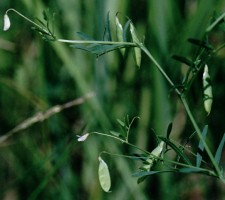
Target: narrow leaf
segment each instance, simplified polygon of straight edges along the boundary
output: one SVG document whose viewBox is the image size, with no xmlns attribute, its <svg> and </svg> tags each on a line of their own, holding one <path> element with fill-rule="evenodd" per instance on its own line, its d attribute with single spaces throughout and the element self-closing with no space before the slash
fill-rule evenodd
<svg viewBox="0 0 225 200">
<path fill-rule="evenodd" d="M 208 50 L 213 50 L 212 46 L 207 43 L 204 41 L 199 40 L 197 39 L 189 38 L 188 41 L 189 42 L 195 45 L 199 46 Z"/>
<path fill-rule="evenodd" d="M 123 127 L 126 127 L 126 124 L 122 121 L 119 119 L 117 119 L 118 124 Z"/>
<path fill-rule="evenodd" d="M 219 164 L 221 158 L 222 152 L 224 146 L 225 140 L 225 132 L 223 136 L 223 137 L 220 143 L 216 152 L 215 159 L 218 164 Z"/>
<path fill-rule="evenodd" d="M 144 181 L 147 177 L 148 176 L 143 176 L 139 178 L 138 177 L 137 184 L 139 184 Z"/>
<path fill-rule="evenodd" d="M 81 39 L 86 40 L 95 40 L 93 38 L 85 33 L 82 32 L 78 32 L 76 33 Z"/>
<path fill-rule="evenodd" d="M 136 62 L 136 64 L 140 69 L 141 61 L 141 49 L 139 47 L 135 47 L 133 48 L 134 58 Z M 131 23 L 130 24 L 130 31 L 132 39 L 132 41 L 138 45 L 139 43 L 140 45 L 140 42 L 137 36 L 134 25 Z"/>
<path fill-rule="evenodd" d="M 193 62 L 186 58 L 181 56 L 175 55 L 173 55 L 172 58 L 178 61 L 187 65 L 191 67 L 193 64 Z"/>
<path fill-rule="evenodd" d="M 108 11 L 107 15 L 106 24 L 105 26 L 104 39 L 106 38 L 107 41 L 112 41 L 111 31 L 110 24 L 110 16 Z"/>
<path fill-rule="evenodd" d="M 45 11 L 42 12 L 44 20 L 47 21 L 49 20 L 49 16 L 47 12 Z"/>
<path fill-rule="evenodd" d="M 124 26 L 123 35 L 123 41 L 126 42 L 127 42 L 127 34 L 131 21 L 132 20 L 128 20 L 125 24 Z"/>
<path fill-rule="evenodd" d="M 110 45 L 96 44 L 92 44 L 87 46 L 81 45 L 71 45 L 71 47 L 75 47 L 73 48 L 84 50 L 96 55 L 96 56 L 100 56 L 109 52 L 112 51 L 125 47 L 122 45 Z"/>
<path fill-rule="evenodd" d="M 122 137 L 121 133 L 113 131 L 110 131 L 111 134 L 117 137 Z"/>
<path fill-rule="evenodd" d="M 131 175 L 134 177 L 140 177 L 152 175 L 160 173 L 171 172 L 177 172 L 174 170 L 164 170 L 160 171 L 143 171 L 137 172 Z"/>
<path fill-rule="evenodd" d="M 200 169 L 194 168 L 189 167 L 191 168 L 186 167 L 188 168 L 180 168 L 178 171 L 178 172 L 183 173 L 197 173 L 205 171 L 203 170 L 199 168 Z"/>
<path fill-rule="evenodd" d="M 44 28 L 46 26 L 45 23 L 40 20 L 41 19 L 35 18 Z"/>
<path fill-rule="evenodd" d="M 119 42 L 123 42 L 123 28 L 120 22 L 118 17 L 116 15 L 116 31 L 117 39 Z M 124 56 L 125 52 L 125 49 L 120 49 L 122 55 Z"/>
<path fill-rule="evenodd" d="M 172 130 L 172 125 L 173 127 L 172 121 L 168 126 L 167 130 L 167 134 L 166 138 L 169 139 L 170 134 Z"/>
<path fill-rule="evenodd" d="M 200 140 L 198 147 L 198 149 L 199 149 L 201 153 L 197 152 L 196 163 L 196 167 L 200 167 L 202 160 L 202 153 L 204 149 L 204 146 L 202 141 Z M 208 125 L 205 125 L 205 126 L 202 132 L 202 136 L 205 141 L 206 136 L 208 132 Z"/>
<path fill-rule="evenodd" d="M 186 164 L 191 165 L 192 165 L 189 159 L 184 153 L 183 150 L 182 152 L 180 148 L 179 148 L 168 139 L 164 137 L 160 137 L 162 136 L 158 137 L 163 141 L 175 151 L 183 160 L 183 162 L 184 160 Z"/>
<path fill-rule="evenodd" d="M 185 167 L 183 168 L 178 169 L 178 171 L 176 172 L 183 173 L 194 173 L 203 174 L 211 176 L 214 176 L 214 173 L 208 170 L 200 168 L 195 168 L 189 167 L 191 168 Z"/>
<path fill-rule="evenodd" d="M 99 167 L 98 172 L 100 184 L 102 188 L 105 192 L 109 192 L 111 185 L 111 180 L 110 175 L 107 164 L 106 165 L 105 161 L 100 157 L 98 158 L 100 163 L 99 162 Z"/>
<path fill-rule="evenodd" d="M 147 156 L 143 154 L 139 154 L 135 153 L 130 155 L 131 157 L 130 158 L 134 160 L 138 160 L 145 161 L 147 158 Z"/>
</svg>

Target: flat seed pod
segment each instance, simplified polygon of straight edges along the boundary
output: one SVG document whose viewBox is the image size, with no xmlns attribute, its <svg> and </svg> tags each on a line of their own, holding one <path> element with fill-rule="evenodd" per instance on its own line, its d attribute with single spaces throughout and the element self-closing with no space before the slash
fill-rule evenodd
<svg viewBox="0 0 225 200">
<path fill-rule="evenodd" d="M 116 31 L 117 39 L 119 42 L 123 42 L 123 28 L 119 21 L 118 17 L 116 15 Z M 123 56 L 125 53 L 125 48 L 121 48 L 120 50 Z"/>
<path fill-rule="evenodd" d="M 213 100 L 212 87 L 210 77 L 208 71 L 208 67 L 206 64 L 204 68 L 203 79 L 203 85 L 204 95 L 203 99 L 204 103 L 204 107 L 208 115 L 210 114 L 211 109 Z"/>
<path fill-rule="evenodd" d="M 151 152 L 152 155 L 157 156 L 157 157 L 161 155 L 163 148 L 164 143 L 162 140 L 159 145 Z"/>
<path fill-rule="evenodd" d="M 154 163 L 154 161 L 158 160 L 154 157 L 153 156 L 159 157 L 161 154 L 163 150 L 163 147 L 164 143 L 162 140 L 159 145 L 152 151 L 150 156 L 149 157 L 146 161 L 148 164 L 143 166 L 143 168 L 144 168 L 149 171 L 150 171 L 151 168 Z"/>
<path fill-rule="evenodd" d="M 140 69 L 141 61 L 141 49 L 139 47 L 135 47 L 133 48 L 134 50 L 134 57 L 137 65 Z M 140 42 L 136 34 L 135 29 L 135 28 L 131 22 L 130 25 L 130 31 L 132 39 L 133 42 L 137 44 L 140 44 Z"/>
<path fill-rule="evenodd" d="M 110 175 L 107 164 L 106 165 L 105 161 L 100 157 L 98 158 L 100 163 L 99 162 L 99 167 L 98 172 L 100 184 L 102 188 L 105 192 L 109 192 L 111 185 L 111 180 Z"/>
</svg>

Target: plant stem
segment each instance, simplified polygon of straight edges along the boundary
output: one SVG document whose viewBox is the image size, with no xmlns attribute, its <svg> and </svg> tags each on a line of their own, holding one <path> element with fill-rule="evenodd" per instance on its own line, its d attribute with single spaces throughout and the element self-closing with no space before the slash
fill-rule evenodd
<svg viewBox="0 0 225 200">
<path fill-rule="evenodd" d="M 120 141 L 121 142 L 126 144 L 143 152 L 149 155 L 150 153 L 149 152 L 144 150 L 140 148 L 135 145 L 132 144 L 127 141 L 112 135 L 107 134 L 98 132 L 92 132 L 89 134 L 96 134 L 104 136 L 113 138 Z"/>
<path fill-rule="evenodd" d="M 175 88 L 176 93 L 180 96 L 182 102 L 194 128 L 199 138 L 202 142 L 209 157 L 215 169 L 216 173 L 221 180 L 225 183 L 225 181 L 222 175 L 218 165 L 215 160 L 210 149 L 202 136 L 201 132 L 191 112 L 186 100 L 185 94 L 180 92 L 175 86 L 171 79 L 169 78 L 163 69 L 159 64 L 154 58 L 148 50 L 143 44 L 138 44 L 139 46 L 152 61 L 156 66 L 160 72 L 173 88 Z"/>
<path fill-rule="evenodd" d="M 5 14 L 8 14 L 9 11 L 13 11 L 14 12 L 29 22 L 43 31 L 48 35 L 51 35 L 48 30 L 45 29 L 41 26 L 28 18 L 16 10 L 12 8 L 11 8 L 7 10 Z"/>
<path fill-rule="evenodd" d="M 184 94 L 181 95 L 181 100 L 189 117 L 189 118 L 191 121 L 192 125 L 193 125 L 196 132 L 199 138 L 203 144 L 208 155 L 215 169 L 216 173 L 219 177 L 221 179 L 222 179 L 222 175 L 217 163 L 216 162 L 207 144 L 202 136 L 201 131 L 198 126 L 194 118 L 188 105 Z"/>
<path fill-rule="evenodd" d="M 175 88 L 176 93 L 177 93 L 180 97 L 181 93 L 175 86 L 173 82 L 168 76 L 165 71 L 164 71 L 160 65 L 155 59 L 146 47 L 141 43 L 139 44 L 139 48 L 141 48 L 141 50 L 145 52 L 145 53 L 152 61 L 156 66 L 160 72 L 169 83 L 173 88 Z"/>
<path fill-rule="evenodd" d="M 88 40 L 71 40 L 61 39 L 57 39 L 58 42 L 66 43 L 75 44 L 99 44 L 108 45 L 106 44 L 111 45 L 121 45 L 134 47 L 137 46 L 136 43 L 130 42 L 120 42 L 108 41 L 104 41 Z"/>
<path fill-rule="evenodd" d="M 206 30 L 206 32 L 208 32 L 212 30 L 222 19 L 223 21 L 223 19 L 225 16 L 225 12 L 219 16 Z"/>
</svg>

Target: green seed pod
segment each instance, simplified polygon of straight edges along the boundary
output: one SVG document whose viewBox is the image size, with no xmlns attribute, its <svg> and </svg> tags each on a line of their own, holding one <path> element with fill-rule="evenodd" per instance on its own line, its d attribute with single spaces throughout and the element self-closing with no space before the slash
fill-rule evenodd
<svg viewBox="0 0 225 200">
<path fill-rule="evenodd" d="M 123 42 L 123 28 L 119 21 L 118 17 L 116 15 L 116 31 L 117 39 L 119 42 Z M 121 48 L 120 50 L 123 56 L 125 53 L 125 48 Z"/>
<path fill-rule="evenodd" d="M 208 115 L 210 114 L 211 109 L 213 100 L 212 87 L 210 77 L 208 71 L 208 67 L 206 64 L 204 68 L 203 79 L 203 88 L 204 92 L 203 92 L 204 94 L 203 99 L 204 103 L 204 107 Z"/>
<path fill-rule="evenodd" d="M 137 65 L 140 69 L 141 61 L 141 49 L 139 47 L 135 47 L 133 48 L 134 50 L 134 57 Z M 130 24 L 130 31 L 132 39 L 133 42 L 137 44 L 140 44 L 140 42 L 136 34 L 134 25 L 131 23 Z"/>
<path fill-rule="evenodd" d="M 98 172 L 100 184 L 102 188 L 105 192 L 109 192 L 111 185 L 111 180 L 110 175 L 107 164 L 102 159 L 100 156 L 99 159 L 98 157 L 100 164 L 99 162 L 99 167 Z"/>
</svg>

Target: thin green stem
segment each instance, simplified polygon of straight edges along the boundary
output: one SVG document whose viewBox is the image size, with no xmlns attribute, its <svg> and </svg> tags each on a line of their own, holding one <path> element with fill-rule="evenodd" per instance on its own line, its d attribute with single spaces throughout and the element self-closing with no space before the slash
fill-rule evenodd
<svg viewBox="0 0 225 200">
<path fill-rule="evenodd" d="M 128 122 L 128 125 L 129 123 L 128 127 L 126 139 L 127 143 L 129 141 L 129 137 L 130 131 L 132 125 L 135 120 L 135 119 L 139 119 L 139 117 L 135 116 L 137 117 L 134 117 L 130 123 Z M 127 115 L 127 120 L 129 121 L 128 117 Z"/>
<path fill-rule="evenodd" d="M 41 26 L 28 18 L 16 10 L 12 8 L 11 8 L 7 10 L 5 14 L 8 14 L 9 11 L 13 11 L 14 12 L 29 22 L 40 29 L 46 33 L 46 34 L 51 35 L 48 30 L 45 29 Z"/>
<path fill-rule="evenodd" d="M 222 174 L 221 176 L 221 172 L 218 165 L 215 160 L 210 149 L 209 148 L 207 144 L 202 136 L 201 131 L 196 122 L 194 118 L 188 105 L 186 100 L 185 95 L 181 95 L 181 100 L 183 104 L 191 122 L 194 127 L 199 138 L 203 144 L 208 155 L 215 169 L 216 173 L 220 178 L 221 180 Z"/>
<path fill-rule="evenodd" d="M 223 43 L 223 44 L 218 47 L 218 48 L 213 51 L 213 54 L 215 54 L 219 52 L 219 51 L 225 47 L 225 43 Z"/>
<path fill-rule="evenodd" d="M 149 152 L 144 150 L 140 148 L 135 145 L 132 144 L 127 141 L 112 135 L 107 134 L 98 132 L 92 132 L 89 134 L 97 134 L 103 136 L 109 137 L 120 141 L 121 142 L 126 144 L 143 152 L 149 155 L 150 153 Z"/>
<path fill-rule="evenodd" d="M 206 30 L 206 32 L 208 32 L 212 30 L 225 16 L 225 12 L 219 16 Z"/>
<path fill-rule="evenodd" d="M 175 88 L 176 93 L 181 97 L 181 100 L 190 119 L 192 124 L 194 127 L 195 131 L 196 131 L 199 138 L 202 142 L 209 157 L 215 169 L 215 171 L 219 178 L 225 183 L 225 181 L 222 175 L 218 165 L 215 160 L 210 149 L 209 148 L 207 144 L 203 138 L 200 130 L 191 112 L 186 100 L 185 94 L 181 93 L 175 86 L 171 79 L 168 77 L 166 73 L 163 69 L 148 50 L 143 44 L 139 44 L 139 46 L 152 61 L 156 66 L 160 72 L 165 78 L 173 88 Z"/>
<path fill-rule="evenodd" d="M 160 65 L 155 59 L 149 51 L 143 44 L 139 44 L 139 46 L 144 53 L 145 51 L 145 53 L 156 66 L 160 72 L 165 78 L 173 88 L 175 88 L 176 93 L 180 96 L 181 94 L 179 90 L 178 90 L 173 82 L 168 76 L 161 66 Z"/>
<path fill-rule="evenodd" d="M 111 45 L 121 45 L 134 47 L 137 46 L 135 43 L 131 42 L 120 42 L 108 41 L 104 41 L 88 40 L 71 40 L 61 39 L 57 39 L 56 41 L 64 43 L 77 44 L 99 44 L 108 45 L 106 44 Z"/>
</svg>

